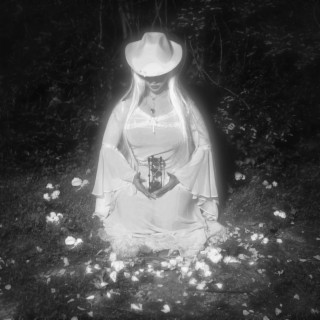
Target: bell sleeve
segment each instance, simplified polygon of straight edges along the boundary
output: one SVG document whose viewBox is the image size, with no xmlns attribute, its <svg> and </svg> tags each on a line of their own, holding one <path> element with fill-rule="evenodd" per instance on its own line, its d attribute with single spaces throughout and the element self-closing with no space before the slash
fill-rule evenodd
<svg viewBox="0 0 320 320">
<path fill-rule="evenodd" d="M 118 190 L 123 187 L 132 182 L 136 172 L 130 165 L 124 155 L 119 149 L 123 130 L 128 110 L 125 101 L 121 101 L 114 109 L 108 121 L 104 135 L 100 152 L 99 157 L 95 183 L 92 193 L 97 197 L 95 214 L 100 215 L 108 215 L 112 198 L 113 192 Z"/>
<path fill-rule="evenodd" d="M 190 106 L 189 122 L 195 147 L 195 148 L 188 162 L 180 168 L 177 168 L 173 173 L 178 179 L 181 185 L 192 193 L 194 198 L 198 200 L 197 202 L 206 217 L 210 220 L 217 220 L 218 216 L 218 196 L 212 151 L 212 146 L 210 140 L 209 134 L 201 114 L 195 105 L 192 102 Z"/>
</svg>

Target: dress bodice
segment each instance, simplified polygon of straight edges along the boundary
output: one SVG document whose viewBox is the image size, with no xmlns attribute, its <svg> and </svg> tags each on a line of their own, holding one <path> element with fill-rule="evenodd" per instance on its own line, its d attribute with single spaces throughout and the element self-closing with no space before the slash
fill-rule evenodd
<svg viewBox="0 0 320 320">
<path fill-rule="evenodd" d="M 168 113 L 154 117 L 143 111 L 139 107 L 135 109 L 125 128 L 128 141 L 135 157 L 141 165 L 146 165 L 148 157 L 153 155 L 156 156 L 161 156 L 166 162 L 167 168 L 170 167 L 170 162 L 177 149 L 182 142 L 182 134 L 179 119 L 174 109 L 173 109 Z"/>
</svg>

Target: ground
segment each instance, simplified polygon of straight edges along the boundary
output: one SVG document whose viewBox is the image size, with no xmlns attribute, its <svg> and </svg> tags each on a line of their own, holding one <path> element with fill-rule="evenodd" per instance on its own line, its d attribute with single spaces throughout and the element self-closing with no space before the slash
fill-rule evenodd
<svg viewBox="0 0 320 320">
<path fill-rule="evenodd" d="M 94 200 L 90 193 L 94 179 L 94 169 L 63 166 L 57 171 L 37 171 L 4 175 L 0 181 L 2 209 L 0 227 L 0 319 L 210 319 L 320 319 L 320 221 L 318 216 L 320 207 L 318 193 L 320 181 L 319 164 L 314 161 L 300 161 L 298 165 L 289 165 L 284 169 L 269 175 L 260 168 L 245 167 L 229 189 L 227 200 L 221 211 L 220 220 L 229 230 L 229 238 L 219 246 L 208 246 L 192 261 L 185 261 L 173 253 L 143 254 L 133 259 L 123 260 L 113 254 L 111 248 L 97 237 L 99 221 L 92 217 Z M 52 196 L 55 189 L 60 192 L 56 197 Z"/>
</svg>

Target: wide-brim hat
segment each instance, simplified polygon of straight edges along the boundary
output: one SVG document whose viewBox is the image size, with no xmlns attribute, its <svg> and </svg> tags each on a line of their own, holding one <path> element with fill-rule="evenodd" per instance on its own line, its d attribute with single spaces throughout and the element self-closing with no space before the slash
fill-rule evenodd
<svg viewBox="0 0 320 320">
<path fill-rule="evenodd" d="M 171 71 L 176 68 L 182 59 L 183 50 L 181 45 L 173 41 L 168 40 L 168 39 L 164 33 L 156 32 L 149 32 L 144 34 L 141 40 L 129 43 L 125 49 L 125 53 L 126 59 L 129 65 L 135 72 L 144 77 L 151 77 L 163 75 Z"/>
</svg>

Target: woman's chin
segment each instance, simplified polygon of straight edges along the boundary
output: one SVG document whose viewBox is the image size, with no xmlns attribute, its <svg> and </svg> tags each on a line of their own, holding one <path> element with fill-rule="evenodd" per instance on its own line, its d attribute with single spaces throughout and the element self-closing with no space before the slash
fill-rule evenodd
<svg viewBox="0 0 320 320">
<path fill-rule="evenodd" d="M 162 86 L 153 86 L 155 87 L 149 86 L 149 88 L 150 92 L 154 94 L 158 94 L 162 92 L 164 89 L 164 87 Z"/>
</svg>

